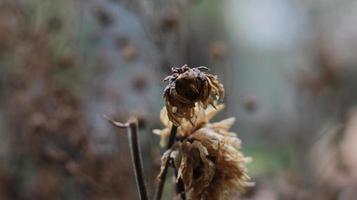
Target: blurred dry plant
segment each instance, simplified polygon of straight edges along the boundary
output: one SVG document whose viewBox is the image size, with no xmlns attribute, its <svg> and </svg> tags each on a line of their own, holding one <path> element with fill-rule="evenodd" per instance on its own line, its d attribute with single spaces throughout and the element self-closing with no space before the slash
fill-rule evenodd
<svg viewBox="0 0 357 200">
<path fill-rule="evenodd" d="M 12 146 L 17 147 L 11 149 L 9 163 L 2 164 L 0 174 L 1 186 L 12 185 L 12 190 L 0 189 L 0 199 L 50 199 L 61 196 L 65 198 L 69 195 L 67 191 L 73 191 L 79 198 L 90 199 L 112 199 L 119 196 L 126 198 L 132 191 L 121 189 L 122 182 L 131 183 L 131 179 L 125 181 L 128 167 L 123 167 L 123 170 L 117 170 L 117 166 L 126 166 L 125 155 L 105 155 L 99 154 L 91 147 L 90 127 L 87 122 L 83 108 L 83 101 L 75 91 L 63 82 L 58 72 L 69 70 L 78 70 L 77 59 L 74 53 L 56 55 L 50 44 L 49 37 L 49 31 L 43 26 L 34 28 L 26 20 L 26 15 L 17 2 L 7 1 L 0 4 L 0 53 L 1 61 L 5 62 L 1 69 L 4 74 L 0 78 L 5 87 L 1 94 L 7 97 L 3 101 L 8 126 L 8 135 L 11 139 Z M 5 68 L 11 63 L 12 68 Z M 69 186 L 71 190 L 66 189 Z"/>
<path fill-rule="evenodd" d="M 356 168 L 357 166 L 357 159 L 355 149 L 357 138 L 357 111 L 355 107 L 348 115 L 344 123 L 340 125 L 333 124 L 326 128 L 321 138 L 313 147 L 311 154 L 311 162 L 316 180 L 317 192 L 313 195 L 322 199 L 335 199 L 345 193 L 350 193 L 349 196 L 355 196 L 357 193 L 354 191 L 348 191 L 348 188 L 354 187 L 357 174 Z"/>
</svg>

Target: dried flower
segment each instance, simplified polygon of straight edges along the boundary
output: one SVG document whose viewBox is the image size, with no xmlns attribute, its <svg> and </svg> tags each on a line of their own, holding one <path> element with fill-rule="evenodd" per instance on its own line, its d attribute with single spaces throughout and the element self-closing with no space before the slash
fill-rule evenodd
<svg viewBox="0 0 357 200">
<path fill-rule="evenodd" d="M 170 81 L 164 91 L 164 96 L 166 104 L 166 108 L 168 112 L 168 116 L 169 120 L 173 122 L 174 125 L 179 126 L 183 118 L 187 119 L 191 122 L 195 115 L 194 108 L 198 105 L 206 108 L 210 103 L 212 106 L 215 99 L 222 99 L 224 96 L 224 89 L 222 83 L 221 85 L 216 76 L 200 70 L 208 70 L 208 68 L 202 66 L 195 68 L 189 68 L 186 64 L 180 68 L 172 68 L 172 75 L 166 77 L 163 81 Z"/>
<path fill-rule="evenodd" d="M 209 123 L 209 120 L 213 118 L 218 111 L 223 109 L 224 105 L 218 105 L 216 110 L 211 107 L 205 109 L 197 107 L 198 111 L 196 123 L 193 125 L 186 121 L 178 129 L 177 134 L 180 140 L 173 145 L 170 149 L 166 151 L 162 158 L 161 173 L 163 171 L 167 163 L 171 163 L 178 173 L 177 180 L 182 179 L 185 186 L 187 198 L 193 200 L 221 200 L 230 199 L 232 193 L 239 191 L 243 191 L 246 187 L 251 185 L 245 164 L 251 159 L 245 157 L 239 150 L 240 146 L 240 141 L 236 136 L 236 134 L 229 131 L 235 120 L 234 118 L 226 119 L 216 123 Z M 161 114 L 161 119 L 166 126 L 170 126 L 170 122 L 165 115 L 165 108 Z M 165 139 L 168 134 L 166 128 L 161 131 L 155 130 L 154 132 L 161 135 Z"/>
<path fill-rule="evenodd" d="M 199 129 L 205 127 L 214 116 L 219 112 L 224 109 L 225 106 L 223 104 L 219 104 L 221 105 L 209 106 L 205 109 L 203 109 L 199 107 L 194 108 L 196 116 L 195 117 L 195 123 L 192 123 L 187 120 L 183 120 L 178 128 L 177 134 L 176 134 L 178 139 L 187 137 L 194 132 Z M 161 130 L 159 129 L 155 129 L 154 128 L 153 133 L 161 136 L 161 140 L 160 143 L 161 147 L 164 147 L 167 143 L 168 138 L 170 134 L 173 123 L 170 121 L 168 117 L 168 113 L 166 107 L 165 107 L 161 110 L 160 115 L 160 119 L 165 128 Z"/>
</svg>

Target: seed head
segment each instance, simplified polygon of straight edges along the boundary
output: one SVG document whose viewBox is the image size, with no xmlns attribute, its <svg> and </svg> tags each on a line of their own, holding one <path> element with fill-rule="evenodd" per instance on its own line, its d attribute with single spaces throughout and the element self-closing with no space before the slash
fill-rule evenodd
<svg viewBox="0 0 357 200">
<path fill-rule="evenodd" d="M 180 125 L 183 118 L 191 122 L 195 115 L 195 107 L 197 106 L 205 108 L 210 104 L 214 105 L 213 104 L 214 100 L 218 100 L 224 98 L 224 89 L 222 84 L 218 81 L 217 76 L 207 73 L 208 68 L 202 66 L 194 68 L 189 68 L 186 64 L 180 68 L 172 68 L 172 75 L 166 77 L 164 80 L 169 82 L 164 91 L 164 96 L 169 120 L 173 122 L 176 127 Z"/>
</svg>

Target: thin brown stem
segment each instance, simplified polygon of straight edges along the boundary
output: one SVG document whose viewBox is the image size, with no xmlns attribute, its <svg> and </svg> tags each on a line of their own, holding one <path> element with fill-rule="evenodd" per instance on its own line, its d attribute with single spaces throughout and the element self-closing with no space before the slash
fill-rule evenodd
<svg viewBox="0 0 357 200">
<path fill-rule="evenodd" d="M 137 186 L 139 192 L 140 200 L 148 200 L 148 195 L 145 183 L 141 153 L 139 142 L 138 133 L 139 132 L 138 127 L 138 123 L 136 119 L 132 119 L 128 121 L 128 122 L 124 124 L 119 122 L 114 121 L 106 117 L 107 120 L 113 125 L 118 128 L 127 128 L 128 130 L 128 138 L 130 149 L 132 161 L 134 168 L 134 172 L 136 180 Z"/>
<path fill-rule="evenodd" d="M 168 163 L 167 163 L 162 173 L 161 177 L 158 182 L 157 188 L 155 194 L 155 200 L 161 200 L 162 195 L 166 178 L 168 169 Z M 171 129 L 171 131 L 168 144 L 167 147 L 167 149 L 170 149 L 174 143 L 176 139 L 177 127 L 178 126 L 173 125 Z"/>
</svg>

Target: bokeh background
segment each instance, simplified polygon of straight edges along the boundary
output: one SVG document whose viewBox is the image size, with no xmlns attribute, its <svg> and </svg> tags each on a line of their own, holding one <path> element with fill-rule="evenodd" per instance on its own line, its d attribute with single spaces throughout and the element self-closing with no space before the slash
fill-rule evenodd
<svg viewBox="0 0 357 200">
<path fill-rule="evenodd" d="M 143 151 L 146 179 L 151 194 L 154 190 L 155 180 L 160 164 L 159 138 L 151 133 L 152 129 L 162 127 L 159 120 L 159 113 L 164 103 L 162 98 L 163 78 L 170 73 L 170 68 L 187 64 L 192 67 L 207 66 L 224 83 L 227 95 L 224 101 L 226 108 L 216 119 L 234 116 L 238 120 L 233 129 L 243 141 L 243 152 L 254 160 L 248 167 L 256 186 L 243 195 L 237 195 L 236 199 L 257 200 L 293 199 L 352 200 L 357 196 L 357 111 L 355 107 L 357 99 L 357 1 L 351 0 L 127 0 L 0 0 L 0 200 L 67 200 L 82 199 L 87 200 L 138 199 L 128 149 L 126 134 L 113 129 L 102 117 L 107 115 L 124 122 L 131 116 L 139 117 L 141 146 Z M 164 199 L 172 199 L 174 189 L 169 178 L 165 188 Z"/>
</svg>

